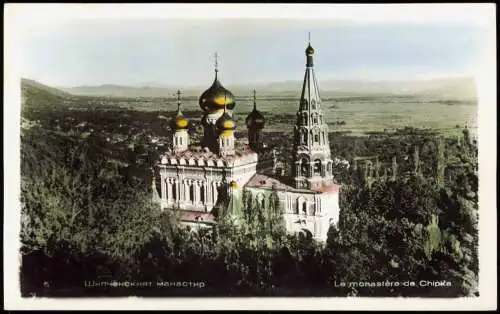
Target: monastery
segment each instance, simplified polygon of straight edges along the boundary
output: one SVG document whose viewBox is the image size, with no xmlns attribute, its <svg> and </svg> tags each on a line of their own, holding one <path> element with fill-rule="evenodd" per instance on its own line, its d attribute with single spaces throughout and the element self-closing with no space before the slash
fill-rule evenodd
<svg viewBox="0 0 500 314">
<path fill-rule="evenodd" d="M 306 59 L 306 66 L 295 123 L 293 127 L 294 139 L 292 172 L 286 179 L 276 173 L 276 151 L 262 138 L 266 120 L 257 107 L 255 90 L 253 100 L 253 109 L 245 120 L 248 135 L 246 139 L 236 139 L 234 131 L 236 127 L 233 111 L 237 103 L 234 95 L 222 85 L 219 79 L 217 61 L 215 68 L 215 77 L 212 85 L 198 98 L 202 113 L 203 136 L 200 143 L 191 143 L 188 128 L 189 122 L 182 114 L 179 91 L 177 112 L 171 121 L 172 135 L 172 147 L 162 155 L 158 165 L 160 177 L 160 189 L 159 200 L 162 210 L 178 210 L 181 214 L 181 221 L 186 224 L 197 225 L 209 225 L 215 223 L 217 214 L 233 215 L 236 220 L 243 210 L 241 200 L 242 192 L 247 191 L 259 202 L 261 210 L 266 210 L 270 195 L 273 191 L 278 195 L 285 226 L 289 233 L 305 231 L 318 240 L 325 241 L 329 227 L 339 223 L 339 194 L 340 186 L 334 182 L 332 171 L 333 163 L 330 150 L 328 135 L 328 127 L 324 120 L 320 95 L 313 65 L 314 50 L 309 43 L 305 51 Z"/>
</svg>

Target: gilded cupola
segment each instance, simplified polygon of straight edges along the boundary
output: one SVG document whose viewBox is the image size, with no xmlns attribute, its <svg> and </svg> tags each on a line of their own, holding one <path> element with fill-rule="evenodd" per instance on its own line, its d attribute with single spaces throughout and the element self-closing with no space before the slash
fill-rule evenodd
<svg viewBox="0 0 500 314">
<path fill-rule="evenodd" d="M 183 116 L 181 109 L 180 95 L 181 95 L 180 91 L 177 91 L 177 111 L 175 116 L 174 117 L 171 121 L 171 128 L 174 130 L 180 130 L 187 129 L 189 125 L 189 121 Z"/>
<path fill-rule="evenodd" d="M 225 111 L 223 115 L 218 119 L 216 123 L 218 130 L 223 131 L 227 131 L 231 130 L 231 131 L 235 129 L 236 127 L 235 123 L 231 116 Z"/>
<path fill-rule="evenodd" d="M 228 110 L 232 110 L 235 105 L 234 95 L 222 85 L 218 78 L 218 68 L 217 55 L 216 53 L 215 70 L 215 78 L 211 86 L 207 90 L 203 92 L 199 99 L 199 104 L 201 108 L 204 112 L 211 112 L 224 109 L 225 104 Z"/>
<path fill-rule="evenodd" d="M 231 116 L 227 113 L 226 108 L 226 106 L 224 106 L 224 112 L 216 122 L 216 126 L 219 131 L 223 136 L 226 135 L 228 136 L 233 134 L 233 130 L 236 129 L 236 125 L 234 121 Z"/>
</svg>

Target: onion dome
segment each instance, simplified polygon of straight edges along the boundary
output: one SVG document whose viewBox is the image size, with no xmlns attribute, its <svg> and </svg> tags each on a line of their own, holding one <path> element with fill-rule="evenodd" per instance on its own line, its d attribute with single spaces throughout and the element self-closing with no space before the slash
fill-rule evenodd
<svg viewBox="0 0 500 314">
<path fill-rule="evenodd" d="M 306 57 L 307 57 L 307 61 L 306 66 L 308 67 L 312 67 L 313 65 L 313 58 L 314 52 L 315 52 L 310 43 L 310 32 L 309 34 L 309 42 L 307 47 L 305 51 Z"/>
<path fill-rule="evenodd" d="M 314 51 L 315 52 L 311 45 L 310 46 L 310 42 L 307 48 L 306 47 L 305 53 L 307 56 L 311 56 L 314 55 Z"/>
<path fill-rule="evenodd" d="M 253 102 L 254 106 L 252 111 L 247 117 L 245 121 L 247 128 L 255 128 L 260 129 L 264 128 L 265 122 L 264 116 L 257 110 L 256 105 L 256 93 L 254 89 L 253 94 Z"/>
<path fill-rule="evenodd" d="M 218 79 L 217 59 L 216 58 L 215 69 L 215 78 L 211 86 L 207 90 L 203 92 L 199 99 L 199 104 L 202 110 L 206 112 L 210 112 L 223 109 L 226 104 L 228 110 L 232 110 L 235 106 L 234 95 L 222 85 Z"/>
<path fill-rule="evenodd" d="M 217 120 L 216 124 L 217 128 L 221 131 L 231 131 L 235 129 L 236 127 L 234 120 L 231 117 L 227 112 L 223 112 L 225 113 Z"/>
<path fill-rule="evenodd" d="M 236 127 L 235 123 L 231 116 L 227 113 L 226 108 L 225 106 L 224 109 L 224 113 L 219 118 L 216 122 L 216 126 L 223 136 L 227 136 L 232 135 L 233 131 Z"/>
<path fill-rule="evenodd" d="M 176 115 L 171 121 L 171 128 L 174 130 L 180 130 L 187 129 L 189 125 L 189 122 L 183 115 L 180 108 L 181 107 L 180 98 L 180 91 L 177 92 L 178 98 L 178 106 Z"/>
<path fill-rule="evenodd" d="M 171 123 L 172 128 L 176 130 L 180 130 L 187 129 L 189 124 L 188 120 L 183 116 L 181 115 L 179 115 L 172 119 L 172 125 Z"/>
</svg>

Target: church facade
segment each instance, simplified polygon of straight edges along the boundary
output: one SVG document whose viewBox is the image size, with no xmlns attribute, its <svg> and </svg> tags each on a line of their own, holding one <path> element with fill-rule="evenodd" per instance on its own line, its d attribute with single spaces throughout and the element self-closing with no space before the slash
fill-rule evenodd
<svg viewBox="0 0 500 314">
<path fill-rule="evenodd" d="M 236 139 L 234 132 L 236 127 L 233 113 L 236 103 L 234 95 L 219 82 L 217 62 L 215 68 L 215 77 L 211 86 L 198 98 L 202 112 L 203 138 L 200 143 L 191 143 L 187 129 L 190 122 L 183 116 L 181 109 L 180 92 L 178 92 L 178 107 L 177 112 L 171 121 L 172 135 L 172 147 L 162 155 L 158 165 L 160 176 L 160 203 L 163 210 L 179 210 L 184 223 L 194 225 L 209 225 L 215 223 L 214 208 L 227 207 L 222 211 L 230 215 L 238 211 L 226 209 L 238 202 L 233 199 L 241 196 L 241 191 L 246 191 L 256 199 L 264 210 L 270 193 L 274 192 L 278 195 L 280 208 L 283 213 L 284 223 L 288 232 L 308 231 L 316 240 L 325 241 L 329 227 L 338 224 L 340 211 L 339 204 L 340 185 L 334 183 L 332 172 L 333 165 L 328 138 L 328 128 L 323 116 L 321 99 L 313 65 L 314 50 L 309 43 L 306 49 L 306 66 L 294 129 L 293 161 L 291 174 L 285 177 L 276 173 L 276 152 L 266 144 L 263 138 L 263 130 L 265 126 L 265 118 L 257 108 L 255 90 L 253 100 L 253 111 L 244 119 L 248 132 L 247 139 Z"/>
</svg>

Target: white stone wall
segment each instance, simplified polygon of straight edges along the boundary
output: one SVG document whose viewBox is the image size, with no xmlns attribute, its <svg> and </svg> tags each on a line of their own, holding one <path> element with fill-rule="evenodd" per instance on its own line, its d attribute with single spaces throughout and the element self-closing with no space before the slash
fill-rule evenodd
<svg viewBox="0 0 500 314">
<path fill-rule="evenodd" d="M 220 160 L 175 159 L 163 158 L 160 166 L 161 184 L 161 198 L 162 208 L 178 208 L 185 210 L 210 211 L 216 204 L 219 194 L 218 188 L 225 183 L 236 181 L 240 187 L 244 187 L 246 183 L 253 177 L 257 170 L 257 154 L 237 158 L 230 163 Z M 332 223 L 337 225 L 339 220 L 339 193 L 319 193 L 311 191 L 283 190 L 277 190 L 278 196 L 283 209 L 286 228 L 289 233 L 299 232 L 305 229 L 311 232 L 314 238 L 322 241 L 326 240 L 329 227 Z M 270 188 L 244 188 L 256 196 L 262 194 L 266 196 L 270 193 Z"/>
<path fill-rule="evenodd" d="M 339 211 L 338 208 L 338 194 L 321 193 L 315 194 L 300 193 L 294 192 L 288 192 L 285 197 L 285 220 L 288 232 L 298 232 L 305 229 L 310 231 L 314 238 L 322 241 L 326 240 L 328 230 L 331 224 L 337 224 Z"/>
<path fill-rule="evenodd" d="M 319 193 L 304 191 L 292 191 L 278 190 L 277 193 L 284 211 L 285 226 L 288 232 L 293 233 L 302 231 L 303 229 L 310 231 L 314 238 L 321 241 L 326 241 L 328 230 L 331 224 L 338 225 L 339 215 L 338 193 Z M 270 193 L 270 189 L 262 189 L 252 187 L 246 189 L 255 195 Z"/>
<path fill-rule="evenodd" d="M 217 202 L 219 194 L 219 188 L 223 185 L 232 181 L 236 181 L 239 186 L 244 186 L 256 172 L 257 163 L 257 159 L 248 159 L 248 163 L 243 163 L 239 162 L 237 166 L 229 165 L 220 167 L 208 166 L 189 165 L 189 161 L 187 161 L 188 165 L 172 164 L 160 164 L 161 186 L 161 192 L 162 208 L 177 208 L 188 210 L 209 211 L 213 209 Z"/>
<path fill-rule="evenodd" d="M 189 136 L 187 130 L 178 130 L 174 132 L 172 140 L 173 150 L 175 152 L 180 152 L 184 151 L 188 149 L 189 141 Z"/>
</svg>

